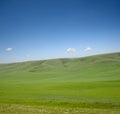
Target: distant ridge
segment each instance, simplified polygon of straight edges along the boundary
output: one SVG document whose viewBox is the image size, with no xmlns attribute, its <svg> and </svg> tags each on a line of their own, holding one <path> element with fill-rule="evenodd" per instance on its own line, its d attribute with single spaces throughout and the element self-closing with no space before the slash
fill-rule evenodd
<svg viewBox="0 0 120 114">
<path fill-rule="evenodd" d="M 54 59 L 44 60 L 34 61 L 22 62 L 16 63 L 4 64 L 0 64 L 0 72 L 13 71 L 11 72 L 16 71 L 14 72 L 19 71 L 35 72 L 44 71 L 57 71 L 58 69 L 61 70 L 67 70 L 65 71 L 74 70 L 79 70 L 81 68 L 85 67 L 89 67 L 91 65 L 96 65 L 104 63 L 105 64 L 111 63 L 115 62 L 115 63 L 120 61 L 120 52 L 115 53 L 103 54 L 91 56 L 78 58 L 64 58 Z"/>
</svg>

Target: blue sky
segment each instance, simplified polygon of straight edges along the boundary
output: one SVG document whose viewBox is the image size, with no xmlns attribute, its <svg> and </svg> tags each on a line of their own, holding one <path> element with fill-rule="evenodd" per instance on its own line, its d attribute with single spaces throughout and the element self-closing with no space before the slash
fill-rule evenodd
<svg viewBox="0 0 120 114">
<path fill-rule="evenodd" d="M 79 57 L 92 55 L 104 53 L 120 52 L 120 0 L 0 0 L 0 63 L 14 62 L 21 61 L 37 60 L 46 59 L 75 57 Z"/>
</svg>

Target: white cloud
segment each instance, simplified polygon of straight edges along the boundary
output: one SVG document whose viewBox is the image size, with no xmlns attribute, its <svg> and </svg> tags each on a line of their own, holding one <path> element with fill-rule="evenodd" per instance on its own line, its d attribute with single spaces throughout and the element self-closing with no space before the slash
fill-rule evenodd
<svg viewBox="0 0 120 114">
<path fill-rule="evenodd" d="M 89 47 L 88 47 L 83 50 L 85 51 L 91 51 L 93 49 Z"/>
<path fill-rule="evenodd" d="M 74 48 L 69 48 L 68 47 L 67 52 L 75 52 L 78 51 Z"/>
<path fill-rule="evenodd" d="M 14 49 L 12 48 L 6 48 L 6 51 L 12 51 Z"/>
</svg>

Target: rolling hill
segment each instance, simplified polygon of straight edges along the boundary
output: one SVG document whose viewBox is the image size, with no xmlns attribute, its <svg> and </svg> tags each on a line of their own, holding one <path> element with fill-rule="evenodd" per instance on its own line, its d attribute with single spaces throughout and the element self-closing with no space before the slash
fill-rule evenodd
<svg viewBox="0 0 120 114">
<path fill-rule="evenodd" d="M 105 54 L 92 56 L 88 57 L 78 58 L 66 58 L 56 59 L 46 60 L 36 61 L 24 62 L 18 63 L 4 64 L 0 64 L 0 72 L 5 72 L 3 71 L 7 72 L 11 71 L 14 72 L 18 71 L 22 72 L 21 71 L 33 72 L 50 71 L 65 70 L 69 71 L 70 69 L 70 71 L 79 70 L 82 68 L 86 67 L 87 68 L 98 65 L 107 65 L 116 63 L 120 61 L 120 53 L 113 53 L 111 54 Z"/>
<path fill-rule="evenodd" d="M 52 106 L 56 107 L 60 106 L 62 107 L 93 108 L 106 108 L 110 109 L 110 108 L 119 110 L 120 106 L 120 52 L 117 53 L 105 54 L 92 56 L 88 57 L 78 58 L 66 58 L 49 60 L 33 61 L 17 63 L 5 64 L 0 64 L 0 104 L 15 104 L 24 105 L 45 106 Z"/>
</svg>

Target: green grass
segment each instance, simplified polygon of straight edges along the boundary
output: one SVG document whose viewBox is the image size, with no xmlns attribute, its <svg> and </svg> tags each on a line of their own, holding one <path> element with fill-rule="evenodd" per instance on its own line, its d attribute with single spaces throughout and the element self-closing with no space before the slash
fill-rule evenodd
<svg viewBox="0 0 120 114">
<path fill-rule="evenodd" d="M 19 63 L 7 64 L 1 64 L 0 67 L 0 113 L 7 113 L 7 111 L 10 113 L 28 113 L 32 114 L 35 110 L 37 114 L 41 110 L 47 111 L 51 114 L 60 114 L 68 113 L 71 114 L 78 114 L 83 112 L 85 114 L 98 114 L 101 112 L 104 114 L 115 114 L 120 113 L 120 57 L 120 53 L 114 53 L 110 54 L 99 55 L 88 57 L 83 58 L 63 59 L 59 59 L 39 61 L 35 61 Z M 71 112 L 65 112 L 67 108 Z M 8 111 L 12 108 L 13 110 L 10 112 Z M 34 111 L 30 113 L 31 109 Z M 48 114 L 43 112 L 43 114 Z"/>
</svg>

